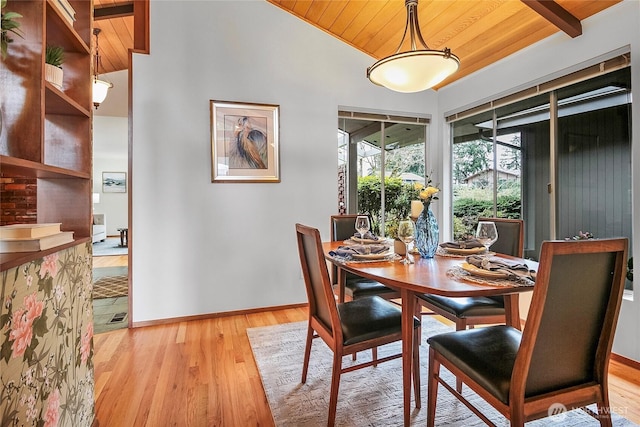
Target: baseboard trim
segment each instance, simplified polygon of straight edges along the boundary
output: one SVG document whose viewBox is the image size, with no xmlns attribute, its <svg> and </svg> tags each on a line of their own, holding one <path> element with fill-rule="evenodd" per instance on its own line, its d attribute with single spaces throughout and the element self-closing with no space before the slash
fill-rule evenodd
<svg viewBox="0 0 640 427">
<path fill-rule="evenodd" d="M 252 314 L 261 312 L 307 307 L 309 303 L 301 303 L 299 304 L 295 304 L 278 306 L 264 307 L 251 309 L 221 312 L 190 316 L 179 317 L 146 321 L 136 322 L 132 322 L 130 328 L 135 328 L 168 324 L 188 321 L 209 319 L 223 317 Z"/>
<path fill-rule="evenodd" d="M 640 362 L 634 360 L 618 354 L 612 352 L 611 355 L 611 360 L 612 360 L 640 371 Z"/>
</svg>

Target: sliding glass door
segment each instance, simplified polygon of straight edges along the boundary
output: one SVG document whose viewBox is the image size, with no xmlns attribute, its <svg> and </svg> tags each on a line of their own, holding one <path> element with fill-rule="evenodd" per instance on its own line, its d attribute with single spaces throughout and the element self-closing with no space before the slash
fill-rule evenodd
<svg viewBox="0 0 640 427">
<path fill-rule="evenodd" d="M 631 97 L 630 68 L 626 67 L 600 76 L 578 82 L 452 122 L 453 210 L 455 238 L 473 229 L 478 216 L 522 217 L 525 221 L 525 256 L 536 259 L 543 240 L 615 237 L 623 236 L 632 239 L 631 182 Z"/>
</svg>

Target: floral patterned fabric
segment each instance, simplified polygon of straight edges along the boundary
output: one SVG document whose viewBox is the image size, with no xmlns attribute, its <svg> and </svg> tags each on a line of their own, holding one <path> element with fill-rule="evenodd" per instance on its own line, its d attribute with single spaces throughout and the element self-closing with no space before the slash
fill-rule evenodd
<svg viewBox="0 0 640 427">
<path fill-rule="evenodd" d="M 8 270 L 1 272 L 0 306 L 0 331 L 2 338 L 0 349 L 0 426 L 91 426 L 94 416 L 93 336 L 92 277 L 90 248 L 88 243 L 61 251 Z"/>
</svg>

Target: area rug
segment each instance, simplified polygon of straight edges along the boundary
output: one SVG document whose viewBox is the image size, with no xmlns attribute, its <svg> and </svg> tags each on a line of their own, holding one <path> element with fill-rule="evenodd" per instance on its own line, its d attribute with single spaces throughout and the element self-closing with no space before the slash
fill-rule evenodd
<svg viewBox="0 0 640 427">
<path fill-rule="evenodd" d="M 93 285 L 93 299 L 111 298 L 125 296 L 128 294 L 128 278 L 125 274 L 124 276 L 108 276 L 97 279 Z"/>
<path fill-rule="evenodd" d="M 247 329 L 247 333 L 276 426 L 325 426 L 327 421 L 332 359 L 332 351 L 319 339 L 314 340 L 306 384 L 300 382 L 306 332 L 306 321 L 273 326 Z M 336 425 L 353 427 L 368 426 L 403 426 L 402 371 L 401 358 L 374 367 L 366 368 L 342 375 L 338 397 Z M 483 422 L 440 385 L 435 424 L 439 426 L 484 426 Z M 433 334 L 454 330 L 435 319 L 423 316 L 423 336 L 420 352 L 422 408 L 417 410 L 412 402 L 411 426 L 426 426 L 426 414 L 428 349 L 426 338 Z M 579 409 L 548 418 L 527 423 L 527 426 L 594 426 L 600 423 Z M 465 386 L 462 393 L 498 426 L 508 426 L 506 419 Z M 401 343 L 393 343 L 379 349 L 379 357 L 399 352 Z M 614 426 L 636 426 L 631 422 L 614 413 L 613 420 Z M 443 368 L 440 373 L 451 383 L 455 385 L 455 378 Z M 358 361 L 370 360 L 371 351 L 358 353 Z M 351 364 L 351 357 L 344 357 L 343 366 Z"/>
<path fill-rule="evenodd" d="M 125 255 L 128 253 L 128 248 L 120 246 L 120 237 L 110 237 L 104 240 L 106 241 L 92 243 L 93 251 L 93 256 L 102 256 Z"/>
</svg>

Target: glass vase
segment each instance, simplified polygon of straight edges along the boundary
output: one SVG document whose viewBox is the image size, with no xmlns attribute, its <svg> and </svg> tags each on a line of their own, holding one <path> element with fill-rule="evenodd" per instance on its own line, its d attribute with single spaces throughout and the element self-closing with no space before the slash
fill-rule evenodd
<svg viewBox="0 0 640 427">
<path fill-rule="evenodd" d="M 429 205 L 425 204 L 424 208 L 416 222 L 416 233 L 415 244 L 422 258 L 433 258 L 438 247 L 439 237 L 439 230 L 437 221 L 433 213 L 430 209 Z"/>
</svg>

